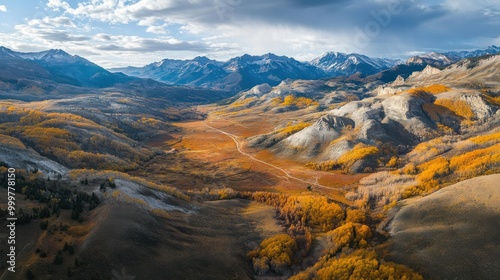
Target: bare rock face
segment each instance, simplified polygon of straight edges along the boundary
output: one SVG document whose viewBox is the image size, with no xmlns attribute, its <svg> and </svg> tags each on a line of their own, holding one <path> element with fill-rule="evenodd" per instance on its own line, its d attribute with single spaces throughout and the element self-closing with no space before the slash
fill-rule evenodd
<svg viewBox="0 0 500 280">
<path fill-rule="evenodd" d="M 400 87 L 384 86 L 380 85 L 382 86 L 378 86 L 373 92 L 377 95 L 394 95 L 399 93 L 405 90 L 405 89 Z"/>
<path fill-rule="evenodd" d="M 372 142 L 375 140 L 390 140 L 387 138 L 389 138 L 386 131 L 383 127 L 378 121 L 371 119 L 364 123 L 360 130 L 358 134 L 358 139 L 364 142 Z"/>
<path fill-rule="evenodd" d="M 266 84 L 263 84 L 255 86 L 247 92 L 248 94 L 260 96 L 269 93 L 272 89 L 272 88 L 269 84 L 265 83 Z"/>
<path fill-rule="evenodd" d="M 338 131 L 342 129 L 347 126 L 349 126 L 354 127 L 355 123 L 350 119 L 342 117 L 340 117 L 332 115 L 327 115 L 319 120 L 318 123 L 321 123 L 321 125 L 327 127 L 332 128 Z"/>
<path fill-rule="evenodd" d="M 344 117 L 353 120 L 356 128 L 360 128 L 357 137 L 360 141 L 369 142 L 373 142 L 374 140 L 391 141 L 391 135 L 406 135 L 403 139 L 413 138 L 427 134 L 434 126 L 422 109 L 422 105 L 427 102 L 431 102 L 431 100 L 426 100 L 419 96 L 408 94 L 400 94 L 383 98 L 376 97 L 349 103 L 340 108 L 330 111 L 330 114 Z"/>
<path fill-rule="evenodd" d="M 353 174 L 357 173 L 361 173 L 365 171 L 366 168 L 370 167 L 370 168 L 374 166 L 373 161 L 363 160 L 357 160 L 349 169 L 349 173 Z"/>
<path fill-rule="evenodd" d="M 407 121 L 412 118 L 419 117 L 424 117 L 425 115 L 421 107 L 425 101 L 420 98 L 407 94 L 394 96 L 383 101 L 382 104 L 386 116 L 394 120 L 398 120 Z"/>
<path fill-rule="evenodd" d="M 429 65 L 427 67 L 423 69 L 421 73 L 422 77 L 424 75 L 429 76 L 440 73 L 442 71 L 437 68 L 433 67 Z"/>
<path fill-rule="evenodd" d="M 387 99 L 382 102 L 387 119 L 401 124 L 406 130 L 415 135 L 423 135 L 432 129 L 432 124 L 423 111 L 422 106 L 426 101 L 417 96 L 406 94 L 398 95 Z"/>
<path fill-rule="evenodd" d="M 413 72 L 413 73 L 408 79 L 408 80 L 412 80 L 424 78 L 432 76 L 440 73 L 441 71 L 440 69 L 427 65 L 422 71 L 418 72 Z"/>
<path fill-rule="evenodd" d="M 343 127 L 349 126 L 354 127 L 355 123 L 351 119 L 330 115 L 328 115 L 321 118 L 314 124 L 300 131 L 285 139 L 284 142 L 288 145 L 294 147 L 311 147 L 319 145 L 327 144 L 339 137 L 341 131 Z"/>
<path fill-rule="evenodd" d="M 393 81 L 392 85 L 403 85 L 405 83 L 405 79 L 400 75 L 398 75 L 394 82 Z"/>
<path fill-rule="evenodd" d="M 355 146 L 352 142 L 345 140 L 340 140 L 335 143 L 327 148 L 324 153 L 322 157 L 322 160 L 326 161 L 331 160 L 335 160 L 339 158 L 344 154 L 349 151 Z"/>
<path fill-rule="evenodd" d="M 483 119 L 491 117 L 494 113 L 492 107 L 485 102 L 479 95 L 464 95 L 460 97 L 460 99 L 468 103 L 470 106 L 475 115 L 478 119 Z"/>
<path fill-rule="evenodd" d="M 383 119 L 384 114 L 383 112 L 383 108 L 380 102 L 383 99 L 371 98 L 364 101 L 359 101 L 351 102 L 345 105 L 340 108 L 330 111 L 330 114 L 343 117 L 348 117 L 354 121 L 357 126 L 361 126 L 365 122 L 370 119 L 374 119 L 379 121 Z"/>
</svg>

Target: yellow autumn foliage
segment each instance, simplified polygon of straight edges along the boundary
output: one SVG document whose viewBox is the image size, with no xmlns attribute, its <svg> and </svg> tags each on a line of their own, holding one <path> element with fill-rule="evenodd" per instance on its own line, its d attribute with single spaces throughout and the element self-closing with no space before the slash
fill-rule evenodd
<svg viewBox="0 0 500 280">
<path fill-rule="evenodd" d="M 377 155 L 379 153 L 379 149 L 378 148 L 374 146 L 370 146 L 360 143 L 359 143 L 350 151 L 341 156 L 337 161 L 340 164 L 344 166 L 344 168 L 347 168 L 353 165 L 356 161 L 367 158 L 368 157 Z"/>
<path fill-rule="evenodd" d="M 443 98 L 445 99 L 439 99 L 435 101 L 435 104 L 444 107 L 448 109 L 457 115 L 465 119 L 465 120 L 469 120 L 473 119 L 475 115 L 470 106 L 468 103 L 462 100 L 457 100 L 447 99 Z"/>
<path fill-rule="evenodd" d="M 329 241 L 333 243 L 330 249 L 330 254 L 334 254 L 344 247 L 349 248 L 357 248 L 364 247 L 368 245 L 368 241 L 372 234 L 371 229 L 367 225 L 356 223 L 348 222 L 346 224 L 326 233 L 326 237 Z"/>
<path fill-rule="evenodd" d="M 498 133 L 494 133 L 472 137 L 467 140 L 477 144 L 484 144 L 489 142 L 493 142 L 496 143 L 500 142 L 500 132 L 496 132 Z"/>
<path fill-rule="evenodd" d="M 293 95 L 288 95 L 284 98 L 279 97 L 272 99 L 272 104 L 276 106 L 287 107 L 295 107 L 299 109 L 304 109 L 311 106 L 318 106 L 316 105 L 320 104 L 312 99 L 304 97 L 296 97 Z"/>
<path fill-rule="evenodd" d="M 485 148 L 476 150 L 452 157 L 450 160 L 450 166 L 457 174 L 462 179 L 474 177 L 480 175 L 491 174 L 499 171 L 500 165 L 500 144 L 498 144 Z"/>
<path fill-rule="evenodd" d="M 255 97 L 252 97 L 241 100 L 238 100 L 234 102 L 229 106 L 235 108 L 246 106 L 257 99 Z"/>
<path fill-rule="evenodd" d="M 380 150 L 376 147 L 360 143 L 353 147 L 353 149 L 342 155 L 339 159 L 335 160 L 326 161 L 318 163 L 311 162 L 306 164 L 306 166 L 315 170 L 320 170 L 327 171 L 331 170 L 340 169 L 348 170 L 356 161 L 369 158 L 380 154 Z"/>
<path fill-rule="evenodd" d="M 324 196 L 312 195 L 290 195 L 292 196 L 267 192 L 253 192 L 251 196 L 253 200 L 273 206 L 279 211 L 279 216 L 285 220 L 285 224 L 291 224 L 299 221 L 304 225 L 321 228 L 326 231 L 335 228 L 344 219 L 345 215 L 344 210 L 338 204 L 331 202 Z"/>
<path fill-rule="evenodd" d="M 122 170 L 130 170 L 138 167 L 137 163 L 149 159 L 153 156 L 153 152 L 142 148 L 134 148 L 131 144 L 131 140 L 125 136 L 114 131 L 115 127 L 108 128 L 77 115 L 66 113 L 49 113 L 35 110 L 19 109 L 0 112 L 0 134 L 5 135 L 12 138 L 3 137 L 4 141 L 15 142 L 18 147 L 25 145 L 32 147 L 42 155 L 54 158 L 59 162 L 71 168 L 96 168 Z M 150 120 L 143 120 L 149 123 Z M 16 138 L 20 140 L 16 142 Z"/>
<path fill-rule="evenodd" d="M 292 264 L 297 248 L 296 240 L 287 234 L 278 234 L 262 241 L 259 247 L 255 250 L 251 251 L 248 255 L 252 259 L 255 271 L 261 274 L 265 274 L 271 271 L 277 273 L 279 273 L 283 271 Z"/>
<path fill-rule="evenodd" d="M 0 134 L 0 144 L 5 145 L 7 145 L 18 148 L 26 148 L 24 144 L 18 139 L 17 138 L 2 134 Z"/>
<path fill-rule="evenodd" d="M 425 87 L 421 87 L 413 88 L 407 91 L 410 93 L 424 92 L 432 94 L 437 94 L 446 92 L 451 91 L 451 88 L 441 84 L 435 84 Z"/>
<path fill-rule="evenodd" d="M 311 268 L 291 277 L 290 280 L 329 280 L 334 279 L 343 280 L 366 279 L 382 279 L 415 280 L 423 280 L 422 276 L 411 269 L 404 266 L 389 262 L 380 261 L 376 253 L 371 250 L 361 249 L 347 255 L 343 254 L 337 258 L 333 257 L 329 258 L 324 257 Z"/>
<path fill-rule="evenodd" d="M 428 190 L 429 189 L 437 187 L 439 183 L 439 179 L 449 174 L 450 172 L 450 165 L 449 160 L 443 157 L 439 157 L 432 160 L 422 164 L 418 166 L 418 170 L 421 171 L 419 175 L 417 175 L 417 180 L 421 186 Z"/>
<path fill-rule="evenodd" d="M 287 136 L 288 136 L 300 131 L 305 128 L 310 126 L 311 125 L 310 123 L 300 122 L 299 123 L 293 124 L 290 123 L 285 127 L 278 130 L 276 131 L 279 133 L 283 133 Z"/>
</svg>

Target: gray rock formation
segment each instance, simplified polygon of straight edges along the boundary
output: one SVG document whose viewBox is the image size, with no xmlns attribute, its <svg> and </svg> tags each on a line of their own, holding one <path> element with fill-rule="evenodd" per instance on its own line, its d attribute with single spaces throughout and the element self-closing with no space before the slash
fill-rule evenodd
<svg viewBox="0 0 500 280">
<path fill-rule="evenodd" d="M 292 135 L 284 140 L 287 145 L 294 147 L 310 147 L 318 145 L 322 145 L 330 142 L 339 137 L 341 131 L 344 127 L 349 126 L 354 127 L 355 123 L 351 120 L 346 118 L 330 115 L 328 115 L 321 118 L 314 124 Z"/>
<path fill-rule="evenodd" d="M 479 95 L 464 95 L 460 97 L 460 99 L 468 103 L 470 106 L 475 115 L 478 119 L 484 119 L 490 117 L 494 114 L 492 107 L 485 102 Z"/>
</svg>

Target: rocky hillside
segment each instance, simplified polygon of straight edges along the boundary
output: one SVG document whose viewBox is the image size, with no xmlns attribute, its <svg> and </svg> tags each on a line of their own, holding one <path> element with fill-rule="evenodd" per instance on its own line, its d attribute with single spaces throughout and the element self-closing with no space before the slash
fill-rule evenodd
<svg viewBox="0 0 500 280">
<path fill-rule="evenodd" d="M 388 160 L 393 156 L 404 154 L 420 143 L 447 135 L 460 135 L 477 129 L 487 123 L 493 123 L 500 119 L 499 106 L 500 74 L 496 70 L 500 65 L 500 55 L 479 58 L 467 59 L 441 70 L 428 66 L 423 71 L 415 72 L 406 79 L 399 77 L 393 82 L 380 86 L 375 83 L 369 84 L 358 84 L 350 82 L 306 81 L 286 81 L 275 87 L 262 85 L 242 94 L 238 100 L 225 110 L 234 112 L 246 108 L 250 108 L 279 113 L 297 110 L 304 110 L 303 117 L 289 121 L 268 134 L 261 135 L 248 139 L 248 144 L 253 147 L 267 148 L 282 156 L 325 164 L 336 164 L 354 172 L 361 172 L 367 168 L 376 168 L 375 161 L 364 160 L 344 163 L 345 156 L 357 151 L 369 155 L 381 156 Z M 389 145 L 393 148 L 387 150 L 385 146 Z M 360 160 L 366 155 L 360 155 Z"/>
</svg>

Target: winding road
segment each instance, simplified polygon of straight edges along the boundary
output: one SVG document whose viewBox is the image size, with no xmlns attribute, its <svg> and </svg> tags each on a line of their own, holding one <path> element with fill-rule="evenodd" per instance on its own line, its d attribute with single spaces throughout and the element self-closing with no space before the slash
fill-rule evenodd
<svg viewBox="0 0 500 280">
<path fill-rule="evenodd" d="M 255 161 L 271 167 L 280 171 L 285 175 L 287 179 L 290 179 L 298 181 L 308 185 L 310 185 L 325 189 L 332 190 L 332 188 L 316 183 L 309 182 L 299 178 L 292 175 L 284 169 L 280 167 L 270 163 L 261 160 L 256 158 L 253 156 L 245 152 L 241 149 L 241 145 L 239 141 L 237 140 L 237 136 L 217 128 L 213 127 L 209 125 L 204 121 L 202 121 L 203 125 L 210 129 L 214 130 L 229 137 L 233 140 L 236 145 L 237 151 L 241 154 Z"/>
</svg>

